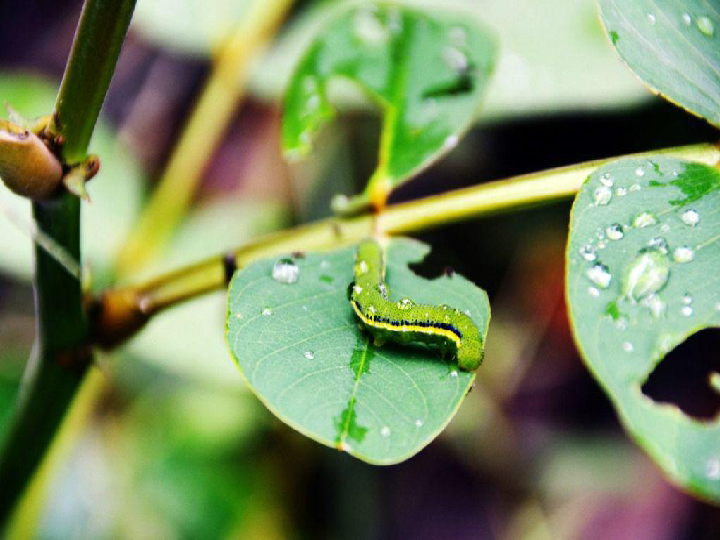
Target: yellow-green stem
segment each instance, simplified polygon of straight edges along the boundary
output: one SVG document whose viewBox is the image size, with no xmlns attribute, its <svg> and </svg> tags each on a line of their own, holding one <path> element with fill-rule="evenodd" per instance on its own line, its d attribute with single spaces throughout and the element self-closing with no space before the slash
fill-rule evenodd
<svg viewBox="0 0 720 540">
<path fill-rule="evenodd" d="M 334 249 L 355 243 L 367 236 L 378 232 L 389 235 L 412 233 L 454 222 L 527 207 L 569 198 L 577 192 L 588 175 L 598 167 L 619 158 L 613 157 L 487 183 L 409 202 L 388 206 L 379 216 L 365 215 L 349 218 L 332 218 L 259 238 L 229 254 L 222 254 L 139 285 L 107 291 L 98 301 L 102 316 L 100 321 L 96 321 L 96 335 L 99 341 L 108 345 L 117 345 L 135 333 L 155 313 L 181 302 L 225 286 L 227 278 L 227 258 L 232 258 L 235 267 L 241 268 L 254 260 L 290 252 Z M 711 144 L 702 144 L 637 154 L 633 156 L 655 155 L 659 154 L 714 165 L 720 161 L 720 148 Z"/>
</svg>

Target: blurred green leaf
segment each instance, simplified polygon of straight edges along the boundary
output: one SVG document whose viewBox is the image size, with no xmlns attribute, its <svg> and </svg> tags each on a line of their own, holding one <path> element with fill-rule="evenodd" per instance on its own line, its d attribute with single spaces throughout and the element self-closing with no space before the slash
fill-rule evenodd
<svg viewBox="0 0 720 540">
<path fill-rule="evenodd" d="M 227 337 L 230 348 L 251 388 L 272 412 L 295 429 L 323 444 L 341 449 L 362 460 L 378 464 L 396 463 L 413 455 L 435 438 L 451 419 L 473 382 L 474 374 L 459 371 L 454 361 L 449 364 L 441 360 L 437 352 L 420 346 L 374 345 L 365 333 L 361 332 L 347 297 L 347 289 L 353 274 L 354 247 L 325 254 L 309 254 L 293 259 L 299 270 L 297 282 L 290 284 L 277 281 L 271 275 L 276 260 L 263 260 L 252 264 L 236 274 L 231 283 L 228 298 Z M 391 241 L 387 255 L 387 281 L 395 297 L 407 296 L 420 303 L 447 304 L 469 312 L 485 338 L 490 316 L 486 293 L 458 275 L 428 281 L 411 272 L 406 265 L 420 260 L 428 253 L 428 247 L 418 242 L 400 239 Z"/>
<path fill-rule="evenodd" d="M 87 186 L 92 202 L 82 206 L 82 244 L 84 263 L 88 265 L 92 276 L 93 287 L 98 288 L 110 281 L 113 258 L 132 225 L 141 205 L 143 184 L 141 171 L 136 161 L 116 140 L 107 126 L 100 122 L 96 128 L 89 151 L 99 155 L 101 160 L 100 172 Z M 31 205 L 29 201 L 12 193 L 0 183 L 0 270 L 22 279 L 32 278 L 33 243 L 28 230 L 19 230 L 12 220 L 19 216 L 21 223 L 31 225 Z M 0 73 L 0 98 L 26 117 L 31 118 L 51 113 L 54 106 L 56 86 L 32 76 Z"/>
<path fill-rule="evenodd" d="M 483 119 L 582 109 L 596 110 L 630 105 L 647 98 L 646 90 L 616 56 L 602 30 L 595 0 L 577 0 L 570 2 L 563 0 L 519 0 L 511 2 L 504 0 L 418 0 L 407 3 L 455 13 L 467 19 L 484 22 L 497 33 L 500 51 L 496 69 L 483 108 Z M 256 67 L 250 84 L 254 93 L 268 100 L 277 100 L 287 86 L 292 70 L 318 30 L 334 17 L 345 2 L 314 2 L 289 22 L 270 50 Z M 339 99 L 348 107 L 359 105 L 346 93 Z"/>
<path fill-rule="evenodd" d="M 383 117 L 378 166 L 364 192 L 347 207 L 338 206 L 338 210 L 354 210 L 369 203 L 383 204 L 390 191 L 455 146 L 459 137 L 470 125 L 476 115 L 492 69 L 495 53 L 494 42 L 486 31 L 467 18 L 420 12 L 403 8 L 371 5 L 348 10 L 337 17 L 317 36 L 292 76 L 285 98 L 282 135 L 284 151 L 292 158 L 308 154 L 315 132 L 335 114 L 329 96 L 331 82 L 339 78 L 346 79 L 359 86 L 366 95 L 382 109 Z"/>
<path fill-rule="evenodd" d="M 628 430 L 673 480 L 686 489 L 720 502 L 720 420 L 699 421 L 688 416 L 673 405 L 660 405 L 642 393 L 641 387 L 666 354 L 691 335 L 704 328 L 720 326 L 720 291 L 717 278 L 717 262 L 720 258 L 720 213 L 720 171 L 705 165 L 657 156 L 652 159 L 625 159 L 598 169 L 583 186 L 574 203 L 567 257 L 567 294 L 576 340 L 589 367 L 611 398 Z"/>
<path fill-rule="evenodd" d="M 675 0 L 671 2 L 657 2 L 653 0 L 599 0 L 601 13 L 608 34 L 620 56 L 637 75 L 653 89 L 680 106 L 720 127 L 720 4 L 715 0 Z"/>
<path fill-rule="evenodd" d="M 215 51 L 248 12 L 253 3 L 261 0 L 138 0 L 133 16 L 132 25 L 133 30 L 137 31 L 149 42 L 191 54 L 208 55 Z"/>
<path fill-rule="evenodd" d="M 242 380 L 237 371 L 227 360 L 227 348 L 222 330 L 226 312 L 225 291 L 202 297 L 173 308 L 154 320 L 124 347 L 124 351 L 141 359 L 161 367 L 165 370 L 216 386 L 236 387 Z M 257 235 L 280 228 L 285 222 L 286 216 L 283 206 L 274 202 L 242 201 L 231 198 L 221 201 L 215 201 L 191 212 L 179 229 L 167 250 L 155 265 L 147 269 L 147 274 L 152 275 L 217 255 L 242 244 Z"/>
</svg>

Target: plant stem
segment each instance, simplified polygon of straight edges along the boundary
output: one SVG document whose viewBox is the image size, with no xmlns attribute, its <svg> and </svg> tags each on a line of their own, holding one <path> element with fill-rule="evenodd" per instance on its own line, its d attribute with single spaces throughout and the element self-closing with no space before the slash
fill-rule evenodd
<svg viewBox="0 0 720 540">
<path fill-rule="evenodd" d="M 269 41 L 290 7 L 292 0 L 265 0 L 253 3 L 252 11 L 247 15 L 217 56 L 211 75 L 191 115 L 160 179 L 157 187 L 141 218 L 125 244 L 118 258 L 117 265 L 118 275 L 123 276 L 140 268 L 169 238 L 191 201 L 207 164 L 231 120 L 237 105 L 243 96 L 251 62 L 258 51 Z"/>
<path fill-rule="evenodd" d="M 116 346 L 133 335 L 156 313 L 179 303 L 225 286 L 229 277 L 228 269 L 241 268 L 253 260 L 291 252 L 332 249 L 352 244 L 374 233 L 393 235 L 416 232 L 457 221 L 499 213 L 569 198 L 577 192 L 584 181 L 596 168 L 619 158 L 612 157 L 505 179 L 390 206 L 377 216 L 365 215 L 348 218 L 332 218 L 262 237 L 232 252 L 220 255 L 162 276 L 144 284 L 109 290 L 93 302 L 97 317 L 93 320 L 94 336 L 98 343 L 107 347 Z M 714 166 L 720 161 L 720 148 L 712 144 L 700 144 L 632 155 L 638 157 L 661 154 L 670 157 L 691 160 Z"/>
<path fill-rule="evenodd" d="M 0 523 L 4 523 L 13 507 L 42 458 L 81 383 L 92 357 L 89 346 L 81 283 L 42 248 L 36 244 L 35 257 L 36 338 L 35 353 L 25 372 L 15 415 L 0 454 Z M 55 137 L 61 137 L 64 142 L 61 154 L 64 165 L 73 164 L 83 160 L 129 24 L 135 0 L 86 0 L 56 103 L 52 132 Z M 54 200 L 33 203 L 33 212 L 37 227 L 75 259 L 80 261 L 80 199 L 66 192 Z"/>
</svg>

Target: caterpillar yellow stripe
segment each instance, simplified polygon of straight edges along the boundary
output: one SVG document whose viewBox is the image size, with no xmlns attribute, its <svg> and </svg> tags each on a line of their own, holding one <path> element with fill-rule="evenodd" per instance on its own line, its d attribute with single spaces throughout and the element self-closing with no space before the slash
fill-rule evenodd
<svg viewBox="0 0 720 540">
<path fill-rule="evenodd" d="M 432 305 L 416 304 L 407 297 L 395 302 L 390 299 L 390 291 L 384 280 L 385 270 L 381 245 L 373 239 L 366 239 L 359 244 L 354 265 L 354 281 L 350 285 L 348 293 L 353 309 L 361 324 L 372 334 L 377 345 L 381 345 L 388 340 L 403 344 L 416 342 L 425 343 L 436 347 L 444 353 L 450 352 L 456 356 L 459 368 L 472 372 L 481 364 L 483 357 L 483 343 L 478 328 L 469 316 L 457 309 L 444 305 Z"/>
</svg>

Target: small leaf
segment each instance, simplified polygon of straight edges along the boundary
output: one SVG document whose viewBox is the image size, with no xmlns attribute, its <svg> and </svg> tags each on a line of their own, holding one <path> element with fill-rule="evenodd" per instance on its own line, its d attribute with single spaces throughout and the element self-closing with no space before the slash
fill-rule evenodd
<svg viewBox="0 0 720 540">
<path fill-rule="evenodd" d="M 720 258 L 720 213 L 720 170 L 700 164 L 657 156 L 649 159 L 624 159 L 598 169 L 583 186 L 573 205 L 567 260 L 567 293 L 572 323 L 578 345 L 589 367 L 611 398 L 626 428 L 673 480 L 684 488 L 720 502 L 720 419 L 700 421 L 688 416 L 674 405 L 660 405 L 642 393 L 641 387 L 666 354 L 693 334 L 705 328 L 720 326 L 720 283 L 717 279 L 717 262 Z"/>
<path fill-rule="evenodd" d="M 613 44 L 621 57 L 643 82 L 673 102 L 720 127 L 720 6 L 716 1 L 700 0 L 676 0 L 672 2 L 657 2 L 653 0 L 599 0 L 602 19 Z"/>
<path fill-rule="evenodd" d="M 357 7 L 344 12 L 318 35 L 293 74 L 284 102 L 283 146 L 289 156 L 298 157 L 309 153 L 314 133 L 335 114 L 328 98 L 328 83 L 339 78 L 347 79 L 359 86 L 366 95 L 382 109 L 383 117 L 378 166 L 362 196 L 336 209 L 343 211 L 354 211 L 372 202 L 377 207 L 383 206 L 390 191 L 455 146 L 460 135 L 469 127 L 477 112 L 490 75 L 495 55 L 495 45 L 488 33 L 466 18 L 430 14 L 398 7 Z"/>
<path fill-rule="evenodd" d="M 298 268 L 297 281 L 273 279 L 273 267 L 282 257 L 255 262 L 236 274 L 231 283 L 228 299 L 227 338 L 230 349 L 251 388 L 274 414 L 297 430 L 323 444 L 344 450 L 364 461 L 379 464 L 391 464 L 407 459 L 429 443 L 451 419 L 473 382 L 474 374 L 459 371 L 454 360 L 449 363 L 442 360 L 437 352 L 421 346 L 373 345 L 367 334 L 361 331 L 347 297 L 347 288 L 353 278 L 354 247 L 325 254 L 310 254 L 292 259 Z M 394 298 L 410 297 L 417 302 L 449 305 L 469 312 L 485 339 L 489 320 L 489 305 L 486 293 L 458 275 L 428 281 L 411 272 L 406 265 L 421 260 L 429 249 L 422 244 L 408 240 L 392 240 L 387 253 L 387 280 Z"/>
</svg>

